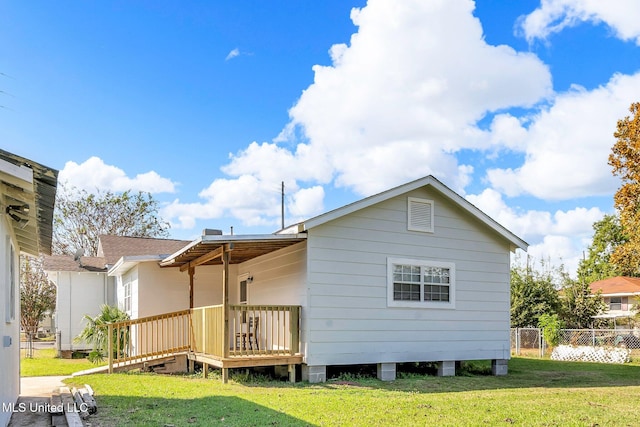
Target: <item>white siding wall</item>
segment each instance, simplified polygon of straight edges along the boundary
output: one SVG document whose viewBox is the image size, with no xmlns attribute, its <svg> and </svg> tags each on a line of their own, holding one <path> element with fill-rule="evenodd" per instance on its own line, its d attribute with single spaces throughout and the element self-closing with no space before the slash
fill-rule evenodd
<svg viewBox="0 0 640 427">
<path fill-rule="evenodd" d="M 248 299 L 248 304 L 299 305 L 306 305 L 306 244 L 302 242 L 244 263 L 239 265 L 237 271 L 237 276 L 249 275 L 253 277 L 253 282 L 247 285 Z M 231 284 L 233 291 L 230 295 L 230 303 L 236 305 L 239 301 L 237 277 Z"/>
<path fill-rule="evenodd" d="M 222 304 L 222 274 L 223 270 L 222 266 L 200 266 L 195 269 L 194 284 L 194 307 L 201 307 Z M 188 292 L 189 276 L 187 272 L 183 272 L 180 281 L 186 284 L 187 305 L 188 303 Z M 232 265 L 230 268 L 230 277 L 235 277 L 236 266 Z M 229 288 L 234 288 L 233 283 Z"/>
<path fill-rule="evenodd" d="M 57 289 L 56 300 L 56 330 L 60 332 L 61 350 L 83 350 L 93 348 L 89 343 L 74 343 L 74 339 L 84 328 L 86 324 L 84 316 L 88 315 L 94 317 L 98 315 L 103 304 L 113 305 L 115 302 L 113 298 L 115 285 L 113 277 L 107 277 L 106 273 L 74 272 L 50 272 L 49 277 L 56 285 Z"/>
<path fill-rule="evenodd" d="M 12 299 L 10 295 L 10 281 L 11 273 L 10 258 L 11 247 L 16 248 L 15 243 L 10 236 L 10 229 L 6 222 L 7 215 L 0 215 L 0 222 L 0 386 L 0 426 L 6 426 L 11 416 L 11 411 L 2 411 L 2 405 L 12 404 L 16 402 L 18 397 L 20 384 L 19 375 L 19 365 L 20 361 L 19 354 L 20 341 L 19 332 L 20 315 L 19 310 L 19 285 L 18 281 L 19 273 L 19 253 L 14 249 L 13 267 L 14 275 L 14 294 Z M 15 313 L 15 318 L 11 321 L 10 317 L 11 305 Z"/>
<path fill-rule="evenodd" d="M 189 276 L 187 272 L 180 272 L 178 268 L 160 268 L 156 262 L 147 262 L 138 264 L 137 297 L 131 304 L 137 304 L 137 317 L 143 317 L 182 310 L 189 308 Z M 194 307 L 222 304 L 222 268 L 218 266 L 203 266 L 196 268 L 194 279 Z"/>
<path fill-rule="evenodd" d="M 305 360 L 308 365 L 323 365 L 423 361 L 491 359 L 508 359 L 510 355 L 509 330 L 509 244 L 470 215 L 432 189 L 424 188 L 386 201 L 309 230 L 307 246 L 308 254 L 309 306 L 305 311 L 308 338 Z M 387 257 L 455 262 L 456 282 L 455 309 L 401 308 L 387 308 Z M 431 233 L 407 231 L 407 200 L 408 196 L 435 200 L 435 232 Z"/>
</svg>

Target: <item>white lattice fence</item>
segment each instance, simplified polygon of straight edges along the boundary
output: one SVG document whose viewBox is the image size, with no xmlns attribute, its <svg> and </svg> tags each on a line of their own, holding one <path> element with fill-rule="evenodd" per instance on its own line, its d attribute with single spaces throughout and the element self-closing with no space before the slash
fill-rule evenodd
<svg viewBox="0 0 640 427">
<path fill-rule="evenodd" d="M 630 361 L 631 350 L 625 348 L 607 347 L 581 346 L 560 345 L 553 349 L 551 356 L 551 360 L 590 362 L 607 363 L 626 363 Z"/>
<path fill-rule="evenodd" d="M 640 331 L 628 329 L 562 329 L 560 333 L 560 339 L 559 346 L 555 348 L 551 356 L 555 360 L 581 361 L 610 363 L 623 363 L 629 360 L 633 352 L 634 357 L 638 357 L 640 353 Z M 511 330 L 511 351 L 518 355 L 536 355 L 543 356 L 548 346 L 541 337 L 541 330 L 537 328 L 517 328 Z"/>
</svg>

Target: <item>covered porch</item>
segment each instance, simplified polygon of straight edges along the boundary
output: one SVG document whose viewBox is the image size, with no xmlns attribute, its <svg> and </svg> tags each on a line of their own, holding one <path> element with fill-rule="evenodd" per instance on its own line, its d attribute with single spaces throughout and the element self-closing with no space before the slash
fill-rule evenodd
<svg viewBox="0 0 640 427">
<path fill-rule="evenodd" d="M 227 381 L 229 368 L 288 365 L 291 380 L 295 380 L 295 365 L 302 363 L 303 356 L 300 352 L 300 326 L 301 306 L 296 296 L 287 291 L 264 292 L 266 282 L 272 283 L 288 281 L 296 286 L 303 285 L 298 278 L 264 278 L 285 263 L 280 260 L 282 254 L 268 255 L 306 240 L 304 235 L 290 235 L 224 236 L 206 229 L 202 237 L 160 262 L 162 268 L 177 268 L 189 276 L 189 309 L 131 320 L 109 326 L 110 342 L 115 347 L 110 350 L 110 371 L 120 363 L 138 363 L 177 354 L 185 354 L 191 363 L 195 361 L 203 364 L 203 373 L 210 366 L 221 368 L 223 382 Z M 217 265 L 222 276 L 211 285 L 221 288 L 221 298 L 204 307 L 194 307 L 194 279 L 199 266 Z M 248 298 L 247 289 L 254 280 L 255 275 L 261 291 Z M 230 292 L 230 287 L 237 284 L 239 289 Z M 244 274 L 251 268 L 251 275 Z"/>
<path fill-rule="evenodd" d="M 191 361 L 203 363 L 203 373 L 206 374 L 208 366 L 222 368 L 222 381 L 227 382 L 229 368 L 288 365 L 291 380 L 295 381 L 295 365 L 302 363 L 302 356 L 299 351 L 299 332 L 300 306 L 281 306 L 233 305 L 229 306 L 229 321 L 226 329 L 224 319 L 224 308 L 222 305 L 203 307 L 114 323 L 108 325 L 109 347 L 108 372 L 112 373 L 115 369 L 129 365 L 138 365 L 151 364 L 156 360 L 183 354 Z"/>
</svg>

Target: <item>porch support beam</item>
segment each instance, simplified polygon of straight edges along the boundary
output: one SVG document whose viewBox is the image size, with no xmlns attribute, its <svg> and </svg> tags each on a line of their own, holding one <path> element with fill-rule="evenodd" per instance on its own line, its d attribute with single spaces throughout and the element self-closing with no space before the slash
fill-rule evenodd
<svg viewBox="0 0 640 427">
<path fill-rule="evenodd" d="M 296 382 L 296 365 L 294 364 L 289 364 L 288 367 L 289 382 L 294 383 Z"/>
<path fill-rule="evenodd" d="M 189 308 L 192 309 L 194 308 L 194 280 L 195 268 L 189 268 Z"/>
<path fill-rule="evenodd" d="M 223 266 L 223 314 L 223 335 L 222 339 L 223 349 L 223 357 L 228 359 L 229 355 L 229 305 L 229 253 L 230 249 L 229 245 L 224 245 L 223 248 L 222 258 Z"/>
<path fill-rule="evenodd" d="M 180 271 L 183 272 L 191 268 L 194 268 L 205 263 L 222 256 L 225 250 L 225 246 L 229 246 L 230 245 L 225 245 L 217 248 L 208 253 L 205 254 L 189 262 L 180 266 Z"/>
</svg>

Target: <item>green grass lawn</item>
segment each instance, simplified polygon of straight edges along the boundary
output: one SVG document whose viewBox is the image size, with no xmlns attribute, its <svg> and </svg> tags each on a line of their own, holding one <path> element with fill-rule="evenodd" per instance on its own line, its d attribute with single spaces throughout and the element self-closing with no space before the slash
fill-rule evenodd
<svg viewBox="0 0 640 427">
<path fill-rule="evenodd" d="M 97 366 L 85 359 L 64 359 L 55 357 L 56 353 L 56 349 L 33 349 L 34 358 L 28 358 L 24 357 L 24 350 L 21 351 L 20 372 L 22 377 L 41 376 L 53 376 L 70 375 L 75 372 L 91 368 Z"/>
<path fill-rule="evenodd" d="M 115 426 L 119 425 L 150 426 L 164 425 L 193 426 L 226 425 L 230 426 L 299 425 L 328 426 L 344 425 L 365 426 L 461 425 L 580 426 L 614 426 L 637 425 L 640 421 L 640 367 L 636 364 L 618 365 L 560 362 L 541 359 L 516 358 L 511 360 L 509 376 L 501 377 L 480 375 L 441 377 L 411 374 L 392 382 L 385 383 L 373 378 L 358 377 L 347 381 L 329 381 L 323 384 L 298 383 L 294 385 L 282 381 L 253 380 L 240 373 L 232 376 L 229 384 L 221 384 L 217 374 L 206 380 L 195 376 L 164 376 L 152 374 L 120 374 L 77 377 L 67 381 L 91 384 L 96 393 L 99 411 L 88 420 L 92 426 Z"/>
</svg>

